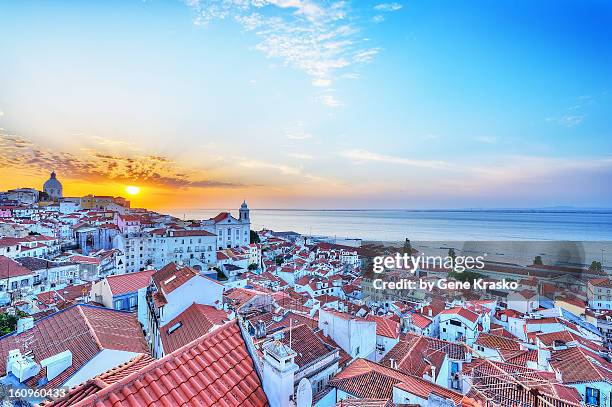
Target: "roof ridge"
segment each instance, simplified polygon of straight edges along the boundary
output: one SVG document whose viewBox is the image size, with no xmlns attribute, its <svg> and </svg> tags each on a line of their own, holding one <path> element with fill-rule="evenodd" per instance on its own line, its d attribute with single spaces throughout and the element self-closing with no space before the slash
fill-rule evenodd
<svg viewBox="0 0 612 407">
<path fill-rule="evenodd" d="M 82 309 L 82 307 L 77 307 L 78 311 L 81 315 L 85 322 L 85 324 L 100 350 L 104 349 L 100 340 L 95 330 L 91 324 L 88 318 L 85 314 Z"/>
</svg>

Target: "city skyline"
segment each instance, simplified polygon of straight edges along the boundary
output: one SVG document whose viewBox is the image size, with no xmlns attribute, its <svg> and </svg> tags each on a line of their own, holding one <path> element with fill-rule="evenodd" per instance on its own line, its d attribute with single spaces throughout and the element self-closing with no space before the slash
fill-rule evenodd
<svg viewBox="0 0 612 407">
<path fill-rule="evenodd" d="M 64 195 L 125 195 L 128 186 L 141 188 L 128 198 L 136 205 L 153 209 L 231 207 L 246 198 L 252 208 L 426 208 L 610 207 L 612 166 L 610 127 L 612 47 L 609 42 L 612 6 L 603 2 L 482 3 L 456 4 L 429 2 L 317 2 L 308 0 L 222 1 L 140 1 L 87 4 L 13 2 L 2 5 L 5 20 L 0 29 L 4 59 L 0 69 L 0 188 L 40 187 L 54 169 L 64 185 Z"/>
</svg>

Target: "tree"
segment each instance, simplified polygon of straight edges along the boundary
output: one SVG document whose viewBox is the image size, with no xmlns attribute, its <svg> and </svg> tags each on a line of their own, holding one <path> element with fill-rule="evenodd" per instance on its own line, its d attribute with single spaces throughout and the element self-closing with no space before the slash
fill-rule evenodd
<svg viewBox="0 0 612 407">
<path fill-rule="evenodd" d="M 283 264 L 283 256 L 279 255 L 280 256 L 276 256 L 275 259 L 276 265 L 280 266 L 281 265 Z"/>
<path fill-rule="evenodd" d="M 542 257 L 540 255 L 536 255 L 533 261 L 533 265 L 543 265 Z"/>
<path fill-rule="evenodd" d="M 602 271 L 602 266 L 601 262 L 596 261 L 592 261 L 591 265 L 589 267 L 589 271 L 593 271 L 598 272 Z"/>
<path fill-rule="evenodd" d="M 18 316 L 14 315 L 10 315 L 7 313 L 2 313 L 0 316 L 0 335 L 4 335 L 15 331 L 17 324 Z"/>
<path fill-rule="evenodd" d="M 258 265 L 255 263 L 253 263 L 248 266 L 248 270 L 253 271 L 253 270 L 257 270 L 258 269 Z"/>
<path fill-rule="evenodd" d="M 260 239 L 258 235 L 255 231 L 251 230 L 250 231 L 250 243 L 256 243 L 254 244 L 260 243 Z"/>
<path fill-rule="evenodd" d="M 454 248 L 449 248 L 448 252 L 448 256 L 453 259 L 453 264 L 456 257 L 456 254 Z"/>
</svg>

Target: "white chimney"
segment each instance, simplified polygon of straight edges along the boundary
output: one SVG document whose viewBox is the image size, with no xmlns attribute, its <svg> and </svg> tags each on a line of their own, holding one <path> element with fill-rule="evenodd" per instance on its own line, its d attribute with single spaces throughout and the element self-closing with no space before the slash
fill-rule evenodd
<svg viewBox="0 0 612 407">
<path fill-rule="evenodd" d="M 431 368 L 431 374 L 432 382 L 435 383 L 436 379 L 436 366 L 432 365 Z"/>
<path fill-rule="evenodd" d="M 47 368 L 47 380 L 52 380 L 72 365 L 72 354 L 70 350 L 67 350 L 62 352 L 48 358 L 41 360 L 41 366 Z"/>
<path fill-rule="evenodd" d="M 296 352 L 279 341 L 275 340 L 264 345 L 263 348 L 264 353 L 263 362 L 263 387 L 266 395 L 271 406 L 289 406 L 291 397 L 294 391 L 294 374 L 298 367 L 294 362 Z"/>
<path fill-rule="evenodd" d="M 7 362 L 6 373 L 12 373 L 21 383 L 34 376 L 40 372 L 40 366 L 36 363 L 32 357 L 26 355 L 22 355 L 19 349 L 14 349 L 9 351 Z"/>
</svg>

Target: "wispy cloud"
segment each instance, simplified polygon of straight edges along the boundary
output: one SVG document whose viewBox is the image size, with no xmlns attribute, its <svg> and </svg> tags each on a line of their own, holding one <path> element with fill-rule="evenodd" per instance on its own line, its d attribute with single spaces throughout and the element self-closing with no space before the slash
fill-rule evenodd
<svg viewBox="0 0 612 407">
<path fill-rule="evenodd" d="M 340 156 L 350 159 L 356 163 L 375 162 L 380 162 L 389 164 L 404 165 L 423 168 L 436 169 L 448 168 L 448 164 L 444 161 L 415 159 L 381 154 L 361 149 L 354 149 L 340 152 Z"/>
<path fill-rule="evenodd" d="M 175 162 L 167 157 L 159 155 L 134 154 L 126 155 L 104 153 L 91 149 L 82 149 L 79 154 L 65 151 L 59 151 L 42 147 L 22 137 L 0 132 L 0 168 L 15 168 L 21 170 L 28 169 L 34 172 L 46 172 L 54 170 L 66 178 L 80 179 L 92 182 L 108 181 L 124 183 L 137 183 L 175 188 L 228 188 L 243 187 L 241 184 L 217 180 L 199 178 L 192 170 L 183 169 Z"/>
<path fill-rule="evenodd" d="M 304 140 L 312 138 L 312 135 L 308 133 L 298 132 L 294 133 L 291 133 L 286 135 L 287 138 L 291 140 Z"/>
<path fill-rule="evenodd" d="M 303 160 L 313 160 L 315 157 L 309 154 L 305 153 L 289 153 L 288 156 L 296 159 Z"/>
<path fill-rule="evenodd" d="M 587 115 L 581 114 L 568 114 L 558 117 L 548 117 L 545 121 L 555 123 L 562 126 L 570 128 L 578 125 L 582 123 Z"/>
<path fill-rule="evenodd" d="M 324 94 L 326 95 L 321 95 L 317 98 L 325 105 L 334 108 L 342 105 L 343 104 L 332 95 L 330 94 Z"/>
<path fill-rule="evenodd" d="M 374 9 L 378 11 L 389 12 L 400 10 L 402 7 L 402 5 L 396 2 L 392 2 L 394 3 L 382 3 L 375 6 L 374 5 Z"/>
<path fill-rule="evenodd" d="M 497 143 L 498 139 L 497 137 L 493 136 L 479 136 L 474 138 L 477 141 L 481 143 L 489 144 L 493 144 Z"/>
<path fill-rule="evenodd" d="M 245 30 L 253 33 L 260 40 L 255 48 L 268 57 L 281 60 L 283 64 L 303 71 L 312 78 L 312 85 L 319 87 L 329 87 L 339 71 L 371 61 L 380 50 L 370 47 L 360 34 L 362 30 L 359 23 L 362 19 L 352 15 L 352 9 L 349 1 L 299 0 L 190 0 L 186 3 L 196 11 L 196 24 L 205 25 L 215 20 L 232 20 L 241 25 Z M 375 7 L 376 13 L 398 10 L 402 6 L 397 3 L 384 3 Z M 328 104 L 322 99 L 327 106 L 337 107 L 335 103 Z"/>
</svg>

